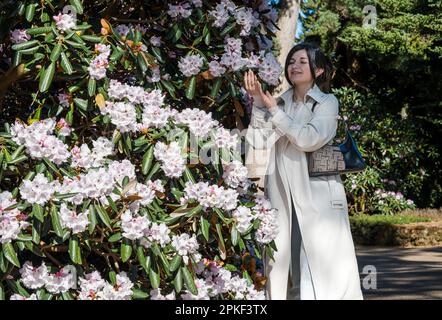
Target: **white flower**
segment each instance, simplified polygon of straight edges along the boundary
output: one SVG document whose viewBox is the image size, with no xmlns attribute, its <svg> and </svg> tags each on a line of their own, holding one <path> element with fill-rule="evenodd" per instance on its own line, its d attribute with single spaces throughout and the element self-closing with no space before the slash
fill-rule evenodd
<svg viewBox="0 0 442 320">
<path fill-rule="evenodd" d="M 130 210 L 126 210 L 121 217 L 122 224 L 123 236 L 128 239 L 133 240 L 139 239 L 143 237 L 149 227 L 150 221 L 146 216 L 133 216 Z"/>
<path fill-rule="evenodd" d="M 145 234 L 149 241 L 149 242 L 153 242 L 154 241 L 160 244 L 161 248 L 168 244 L 171 240 L 169 234 L 170 234 L 170 230 L 168 226 L 164 223 L 152 223 L 152 225 L 149 229 Z M 148 244 L 147 247 L 149 246 Z"/>
<path fill-rule="evenodd" d="M 172 245 L 175 249 L 179 255 L 184 256 L 186 261 L 187 260 L 189 255 L 197 252 L 199 245 L 195 234 L 193 234 L 191 238 L 190 235 L 186 233 L 182 233 L 181 235 L 174 235 L 172 238 Z M 187 263 L 187 261 L 184 262 Z"/>
<path fill-rule="evenodd" d="M 211 74 L 215 77 L 219 77 L 223 75 L 226 72 L 226 68 L 219 63 L 218 61 L 214 60 L 209 63 L 209 70 Z"/>
<path fill-rule="evenodd" d="M 84 278 L 79 278 L 79 283 L 81 291 L 79 293 L 78 299 L 83 300 L 94 300 L 98 299 L 98 292 L 102 290 L 106 286 L 106 282 L 97 271 L 91 273 L 85 274 Z"/>
<path fill-rule="evenodd" d="M 64 14 L 60 12 L 57 16 L 53 16 L 53 18 L 56 23 L 57 28 L 62 31 L 66 31 L 66 30 L 74 28 L 76 26 L 75 22 L 74 17 L 68 14 Z"/>
<path fill-rule="evenodd" d="M 76 280 L 75 275 L 76 277 L 75 267 L 71 265 L 67 265 L 59 271 L 54 274 L 49 274 L 46 280 L 45 287 L 49 292 L 54 294 L 66 292 L 71 289 L 76 289 Z"/>
<path fill-rule="evenodd" d="M 120 272 L 116 277 L 116 281 L 115 285 L 110 285 L 112 284 L 107 283 L 102 290 L 98 292 L 98 298 L 105 300 L 130 300 L 133 294 L 132 289 L 134 285 L 127 276 L 126 272 Z"/>
<path fill-rule="evenodd" d="M 36 203 L 42 205 L 44 205 L 52 196 L 55 192 L 59 184 L 58 181 L 49 182 L 47 178 L 42 174 L 38 173 L 32 181 L 28 180 L 24 180 L 22 185 L 19 189 L 22 198 L 32 204 Z"/>
<path fill-rule="evenodd" d="M 174 117 L 176 124 L 183 124 L 188 126 L 191 133 L 197 137 L 203 139 L 207 137 L 210 132 L 214 127 L 218 125 L 218 122 L 212 119 L 211 113 L 206 113 L 205 111 L 195 108 L 191 109 L 187 108 L 178 113 Z"/>
<path fill-rule="evenodd" d="M 130 131 L 134 132 L 138 130 L 137 122 L 136 117 L 136 111 L 134 106 L 132 103 L 120 102 L 113 103 L 107 101 L 105 108 L 101 109 L 101 113 L 105 115 L 107 114 L 111 117 L 111 122 L 115 125 L 120 132 L 130 132 Z"/>
<path fill-rule="evenodd" d="M 69 106 L 69 94 L 63 92 L 63 93 L 58 94 L 57 97 L 61 106 L 65 108 L 68 108 Z"/>
<path fill-rule="evenodd" d="M 260 24 L 260 20 L 258 18 L 258 13 L 253 10 L 252 8 L 247 8 L 243 7 L 238 9 L 235 13 L 235 17 L 236 21 L 237 24 L 242 26 L 242 29 L 240 33 L 240 36 L 249 36 L 250 34 L 251 29 L 259 25 Z"/>
<path fill-rule="evenodd" d="M 187 77 L 191 77 L 192 75 L 196 75 L 199 73 L 204 62 L 203 58 L 198 54 L 194 55 L 189 55 L 181 58 L 178 64 L 178 66 L 181 72 Z"/>
<path fill-rule="evenodd" d="M 237 134 L 231 135 L 231 133 L 227 130 L 224 128 L 220 127 L 215 130 L 212 131 L 212 138 L 218 148 L 234 149 L 236 148 L 238 143 L 238 139 Z"/>
<path fill-rule="evenodd" d="M 96 80 L 100 80 L 106 76 L 106 70 L 108 66 L 108 60 L 106 56 L 102 55 L 98 55 L 98 56 L 91 60 L 89 65 L 88 70 L 90 77 Z"/>
<path fill-rule="evenodd" d="M 119 25 L 114 29 L 116 33 L 120 35 L 120 37 L 126 37 L 129 32 L 130 32 L 130 28 L 126 25 Z"/>
<path fill-rule="evenodd" d="M 229 13 L 224 5 L 220 4 L 217 4 L 214 10 L 209 11 L 209 15 L 214 18 L 213 26 L 219 28 L 223 27 L 228 20 L 229 18 Z"/>
<path fill-rule="evenodd" d="M 246 182 L 247 178 L 248 171 L 246 167 L 240 162 L 236 160 L 231 161 L 233 162 L 227 163 L 223 161 L 223 165 L 222 163 L 224 173 L 223 174 L 223 178 L 228 186 L 234 188 L 240 187 L 241 186 Z"/>
<path fill-rule="evenodd" d="M 24 286 L 30 289 L 39 289 L 45 285 L 48 277 L 48 271 L 46 266 L 44 262 L 38 267 L 34 267 L 30 261 L 26 261 L 22 267 L 19 271 L 21 276 L 21 280 Z"/>
<path fill-rule="evenodd" d="M 211 286 L 203 279 L 194 279 L 194 281 L 198 291 L 197 295 L 194 295 L 190 292 L 186 290 L 181 296 L 182 301 L 183 300 L 210 300 L 210 294 Z"/>
<path fill-rule="evenodd" d="M 157 142 L 154 149 L 154 154 L 155 158 L 161 162 L 161 167 L 167 177 L 176 178 L 181 177 L 186 167 L 186 158 L 181 153 L 181 148 L 177 141 L 172 141 L 168 146 L 162 142 Z"/>
<path fill-rule="evenodd" d="M 17 44 L 25 42 L 30 40 L 31 38 L 32 37 L 28 34 L 27 33 L 26 29 L 16 29 L 12 31 L 11 32 L 11 42 L 15 44 Z"/>
<path fill-rule="evenodd" d="M 28 297 L 23 296 L 19 294 L 13 294 L 10 298 L 10 300 L 38 300 L 36 294 L 34 293 L 32 294 Z"/>
<path fill-rule="evenodd" d="M 175 18 L 180 16 L 183 18 L 187 18 L 191 15 L 192 11 L 192 10 L 189 3 L 183 3 L 185 4 L 174 5 L 168 4 L 169 11 L 168 9 L 167 13 L 172 17 Z"/>
<path fill-rule="evenodd" d="M 95 51 L 98 52 L 99 55 L 103 57 L 108 58 L 111 52 L 110 47 L 111 49 L 110 45 L 107 45 L 99 43 L 97 44 L 95 44 Z"/>
<path fill-rule="evenodd" d="M 269 243 L 275 239 L 278 233 L 278 221 L 277 217 L 278 211 L 272 208 L 270 201 L 262 196 L 258 196 L 255 200 L 256 205 L 252 209 L 253 211 L 261 222 L 257 231 L 256 237 L 258 242 L 265 244 Z"/>
<path fill-rule="evenodd" d="M 236 208 L 237 204 L 237 200 L 239 195 L 237 191 L 233 189 L 226 189 L 223 187 L 219 187 L 216 185 L 210 185 L 206 182 L 199 182 L 195 184 L 189 181 L 186 184 L 184 192 L 184 197 L 180 199 L 181 203 L 184 204 L 189 200 L 194 199 L 198 201 L 203 207 L 208 208 L 218 208 L 226 210 L 232 210 Z"/>
<path fill-rule="evenodd" d="M 269 52 L 269 53 L 266 54 L 264 59 L 262 63 L 259 67 L 259 71 L 258 73 L 260 78 L 264 81 L 271 85 L 277 86 L 276 85 L 278 84 L 279 77 L 282 71 L 282 66 L 281 66 L 273 55 L 273 54 Z"/>
<path fill-rule="evenodd" d="M 152 289 L 150 292 L 151 300 L 176 300 L 175 291 L 173 291 L 167 295 L 162 295 L 161 292 L 160 288 L 156 288 L 158 289 Z"/>
<path fill-rule="evenodd" d="M 135 166 L 127 159 L 125 159 L 121 161 L 114 161 L 109 165 L 108 170 L 109 173 L 112 177 L 115 183 L 122 185 L 124 178 L 127 177 L 131 180 L 135 179 Z"/>
<path fill-rule="evenodd" d="M 143 110 L 142 119 L 142 123 L 139 129 L 145 129 L 153 127 L 160 129 L 165 127 L 170 117 L 177 113 L 169 107 L 164 108 L 156 106 L 151 105 L 147 105 Z"/>
<path fill-rule="evenodd" d="M 11 131 L 12 139 L 17 143 L 26 147 L 26 151 L 32 158 L 37 159 L 47 158 L 58 165 L 67 161 L 70 156 L 68 149 L 68 146 L 52 134 L 56 125 L 54 119 L 49 118 L 44 120 L 33 123 L 29 126 L 23 123 L 17 122 L 12 126 Z"/>
<path fill-rule="evenodd" d="M 249 208 L 242 206 L 238 206 L 232 213 L 232 217 L 235 219 L 236 223 L 236 227 L 239 232 L 242 233 L 246 232 L 251 225 L 253 220 L 254 220 L 254 215 L 253 217 L 252 212 Z"/>
<path fill-rule="evenodd" d="M 62 203 L 60 209 L 59 213 L 61 226 L 72 230 L 72 234 L 80 233 L 86 230 L 89 224 L 88 216 L 89 214 L 89 210 L 79 214 L 74 210 L 68 209 L 65 203 Z"/>
<path fill-rule="evenodd" d="M 152 36 L 149 41 L 150 41 L 150 42 L 153 46 L 160 47 L 161 45 L 161 38 L 162 37 Z"/>
</svg>

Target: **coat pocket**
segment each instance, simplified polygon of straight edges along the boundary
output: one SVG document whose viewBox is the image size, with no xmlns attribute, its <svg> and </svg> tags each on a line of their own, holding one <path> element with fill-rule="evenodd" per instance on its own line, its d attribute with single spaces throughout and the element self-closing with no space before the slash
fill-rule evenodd
<svg viewBox="0 0 442 320">
<path fill-rule="evenodd" d="M 338 182 L 335 177 L 336 176 L 330 176 L 328 177 L 328 181 L 330 196 L 330 208 L 342 211 L 347 211 L 347 203 L 345 191 L 342 182 Z"/>
</svg>

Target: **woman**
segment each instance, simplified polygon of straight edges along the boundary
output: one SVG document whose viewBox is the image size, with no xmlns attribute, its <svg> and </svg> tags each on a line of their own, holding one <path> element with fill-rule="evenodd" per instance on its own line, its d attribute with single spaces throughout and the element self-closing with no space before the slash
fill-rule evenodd
<svg viewBox="0 0 442 320">
<path fill-rule="evenodd" d="M 334 95 L 325 93 L 319 88 L 325 90 L 329 80 L 331 67 L 327 59 L 317 46 L 303 42 L 292 48 L 287 57 L 285 65 L 285 76 L 292 87 L 276 99 L 267 91 L 263 93 L 261 85 L 252 71 L 246 72 L 244 78 L 245 89 L 254 99 L 251 122 L 246 137 L 247 142 L 255 149 L 270 149 L 271 153 L 265 178 L 265 193 L 274 207 L 278 210 L 279 232 L 275 240 L 277 248 L 273 259 L 265 257 L 265 271 L 267 278 L 266 291 L 268 299 L 362 299 L 357 261 L 350 229 L 345 191 L 339 175 L 309 177 L 306 153 L 317 150 L 332 140 L 336 134 L 339 106 L 338 101 Z"/>
</svg>

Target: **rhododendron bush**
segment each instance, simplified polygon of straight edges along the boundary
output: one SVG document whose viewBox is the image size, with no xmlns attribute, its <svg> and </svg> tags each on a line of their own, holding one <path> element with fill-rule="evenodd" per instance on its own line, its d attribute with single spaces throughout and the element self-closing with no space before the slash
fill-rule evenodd
<svg viewBox="0 0 442 320">
<path fill-rule="evenodd" d="M 2 25 L 8 23 L 11 31 L 3 36 L 2 55 L 11 57 L 7 80 L 12 88 L 17 80 L 24 81 L 32 101 L 15 121 L 6 122 L 0 136 L 0 299 L 263 299 L 265 281 L 259 263 L 264 254 L 272 255 L 277 230 L 277 213 L 265 198 L 256 194 L 256 187 L 248 177 L 242 155 L 241 134 L 228 130 L 235 126 L 241 127 L 250 101 L 241 87 L 243 70 L 254 69 L 267 86 L 277 85 L 281 69 L 271 51 L 271 38 L 277 13 L 261 1 L 187 1 L 178 3 L 150 1 L 73 1 L 7 1 L 2 12 Z"/>
</svg>

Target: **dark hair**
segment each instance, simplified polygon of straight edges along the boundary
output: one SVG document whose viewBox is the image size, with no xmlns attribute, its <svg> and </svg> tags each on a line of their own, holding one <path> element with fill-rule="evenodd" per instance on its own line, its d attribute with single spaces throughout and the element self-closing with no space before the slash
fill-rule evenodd
<svg viewBox="0 0 442 320">
<path fill-rule="evenodd" d="M 311 74 L 314 80 L 314 82 L 322 91 L 327 92 L 330 90 L 330 84 L 332 69 L 332 65 L 330 61 L 327 57 L 322 51 L 319 46 L 314 43 L 304 42 L 294 46 L 289 52 L 286 59 L 285 64 L 285 76 L 288 82 L 293 85 L 290 80 L 288 74 L 288 67 L 290 63 L 290 60 L 295 52 L 305 49 L 307 53 Z M 316 78 L 315 71 L 317 68 L 325 70 L 322 74 L 317 77 Z"/>
</svg>

